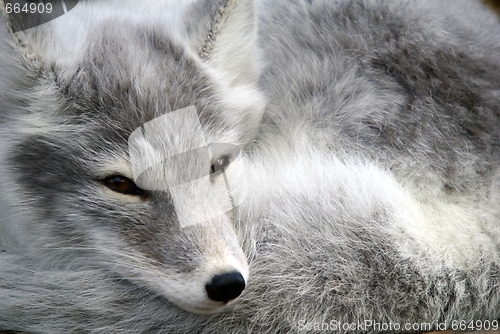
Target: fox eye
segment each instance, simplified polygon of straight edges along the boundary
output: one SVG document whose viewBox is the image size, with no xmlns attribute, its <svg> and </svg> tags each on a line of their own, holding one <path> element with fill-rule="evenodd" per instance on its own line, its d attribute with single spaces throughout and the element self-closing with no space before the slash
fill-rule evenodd
<svg viewBox="0 0 500 334">
<path fill-rule="evenodd" d="M 225 168 L 229 165 L 230 161 L 230 157 L 228 156 L 222 156 L 213 162 L 211 166 L 211 173 L 215 173 L 220 171 L 224 171 Z"/>
<path fill-rule="evenodd" d="M 118 175 L 113 175 L 103 180 L 104 185 L 105 185 L 110 189 L 119 193 L 128 195 L 145 196 L 144 191 L 138 187 L 133 181 L 126 177 Z"/>
</svg>

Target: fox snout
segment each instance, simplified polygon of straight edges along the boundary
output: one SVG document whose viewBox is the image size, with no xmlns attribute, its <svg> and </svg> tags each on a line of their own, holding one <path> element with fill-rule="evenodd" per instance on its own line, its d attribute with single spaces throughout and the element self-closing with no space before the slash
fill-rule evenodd
<svg viewBox="0 0 500 334">
<path fill-rule="evenodd" d="M 249 264 L 242 248 L 231 218 L 224 215 L 210 221 L 181 228 L 179 227 L 164 232 L 155 247 L 159 251 L 157 257 L 159 261 L 153 268 L 144 270 L 139 278 L 158 293 L 177 306 L 187 311 L 202 314 L 208 314 L 220 311 L 241 296 L 249 281 Z M 156 272 L 160 275 L 150 275 Z"/>
<path fill-rule="evenodd" d="M 245 255 L 240 245 L 236 234 L 231 225 L 231 220 L 226 217 L 220 217 L 217 223 L 213 224 L 199 225 L 192 228 L 203 235 L 198 234 L 197 243 L 197 247 L 204 250 L 202 256 L 203 260 L 199 268 L 195 270 L 199 275 L 195 274 L 193 278 L 202 284 L 202 290 L 199 295 L 201 299 L 191 296 L 191 303 L 187 309 L 199 313 L 210 313 L 219 311 L 242 294 L 247 285 L 249 274 L 249 265 Z M 202 308 L 197 310 L 195 305 Z M 196 308 L 191 309 L 192 305 Z"/>
</svg>

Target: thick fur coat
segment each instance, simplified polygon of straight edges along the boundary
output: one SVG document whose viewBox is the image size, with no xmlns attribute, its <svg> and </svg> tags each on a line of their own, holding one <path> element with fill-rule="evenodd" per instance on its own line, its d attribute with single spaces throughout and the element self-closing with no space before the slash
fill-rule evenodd
<svg viewBox="0 0 500 334">
<path fill-rule="evenodd" d="M 10 31 L 14 19 L 3 10 L 0 22 L 0 185 L 0 329 L 40 333 L 288 333 L 324 331 L 339 332 L 367 332 L 379 332 L 385 324 L 398 324 L 393 331 L 416 332 L 448 328 L 457 320 L 500 321 L 500 24 L 497 17 L 477 1 L 264 0 L 195 0 L 183 2 L 83 1 L 66 14 L 42 26 L 17 33 Z M 239 147 L 222 175 L 211 175 L 177 206 L 171 191 L 144 190 L 141 195 L 120 193 L 105 185 L 110 175 L 136 180 L 128 147 L 129 135 L 147 122 L 194 105 L 211 157 L 206 161 L 181 160 L 147 174 L 152 185 L 173 177 L 192 178 L 220 157 L 230 156 L 223 147 Z M 210 276 L 229 270 L 241 271 L 247 285 L 241 296 L 225 305 L 208 300 L 204 287 Z M 231 200 L 238 199 L 233 210 L 210 221 L 186 227 L 179 226 L 178 216 L 201 217 L 212 205 L 209 200 L 225 179 L 231 182 Z M 193 147 L 202 140 L 190 124 L 167 124 L 156 135 L 166 139 L 161 148 Z"/>
</svg>

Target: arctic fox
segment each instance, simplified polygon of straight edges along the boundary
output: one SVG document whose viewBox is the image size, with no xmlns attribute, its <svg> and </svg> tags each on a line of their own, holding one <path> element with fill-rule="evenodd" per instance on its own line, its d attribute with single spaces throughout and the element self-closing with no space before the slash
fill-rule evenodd
<svg viewBox="0 0 500 334">
<path fill-rule="evenodd" d="M 263 0 L 201 0 L 179 1 L 82 1 L 64 15 L 38 27 L 13 33 L 25 16 L 9 14 L 3 1 L 0 25 L 0 184 L 0 329 L 36 333 L 175 333 L 418 332 L 452 328 L 497 329 L 500 316 L 500 25 L 498 19 L 477 1 Z"/>
</svg>

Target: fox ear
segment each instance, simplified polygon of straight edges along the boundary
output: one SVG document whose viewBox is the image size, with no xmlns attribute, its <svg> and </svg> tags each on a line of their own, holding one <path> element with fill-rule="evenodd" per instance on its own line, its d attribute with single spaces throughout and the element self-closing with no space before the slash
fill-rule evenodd
<svg viewBox="0 0 500 334">
<path fill-rule="evenodd" d="M 36 77 L 32 70 L 34 67 L 30 65 L 19 49 L 7 17 L 0 8 L 0 122 L 2 122 L 7 114 L 12 115 L 21 115 L 20 105 L 26 105 L 25 96 L 24 92 L 28 91 L 34 84 Z"/>
<path fill-rule="evenodd" d="M 253 0 L 201 0 L 193 5 L 191 15 L 186 15 L 192 33 L 196 29 L 195 49 L 201 58 L 220 73 L 232 85 L 236 85 L 256 82 L 259 75 L 259 70 L 256 45 L 257 33 L 257 27 L 255 11 L 255 4 Z M 192 19 L 199 17 L 205 17 L 200 21 L 193 23 Z M 195 24 L 199 25 L 193 29 Z M 208 18 L 206 13 L 210 13 Z"/>
</svg>

